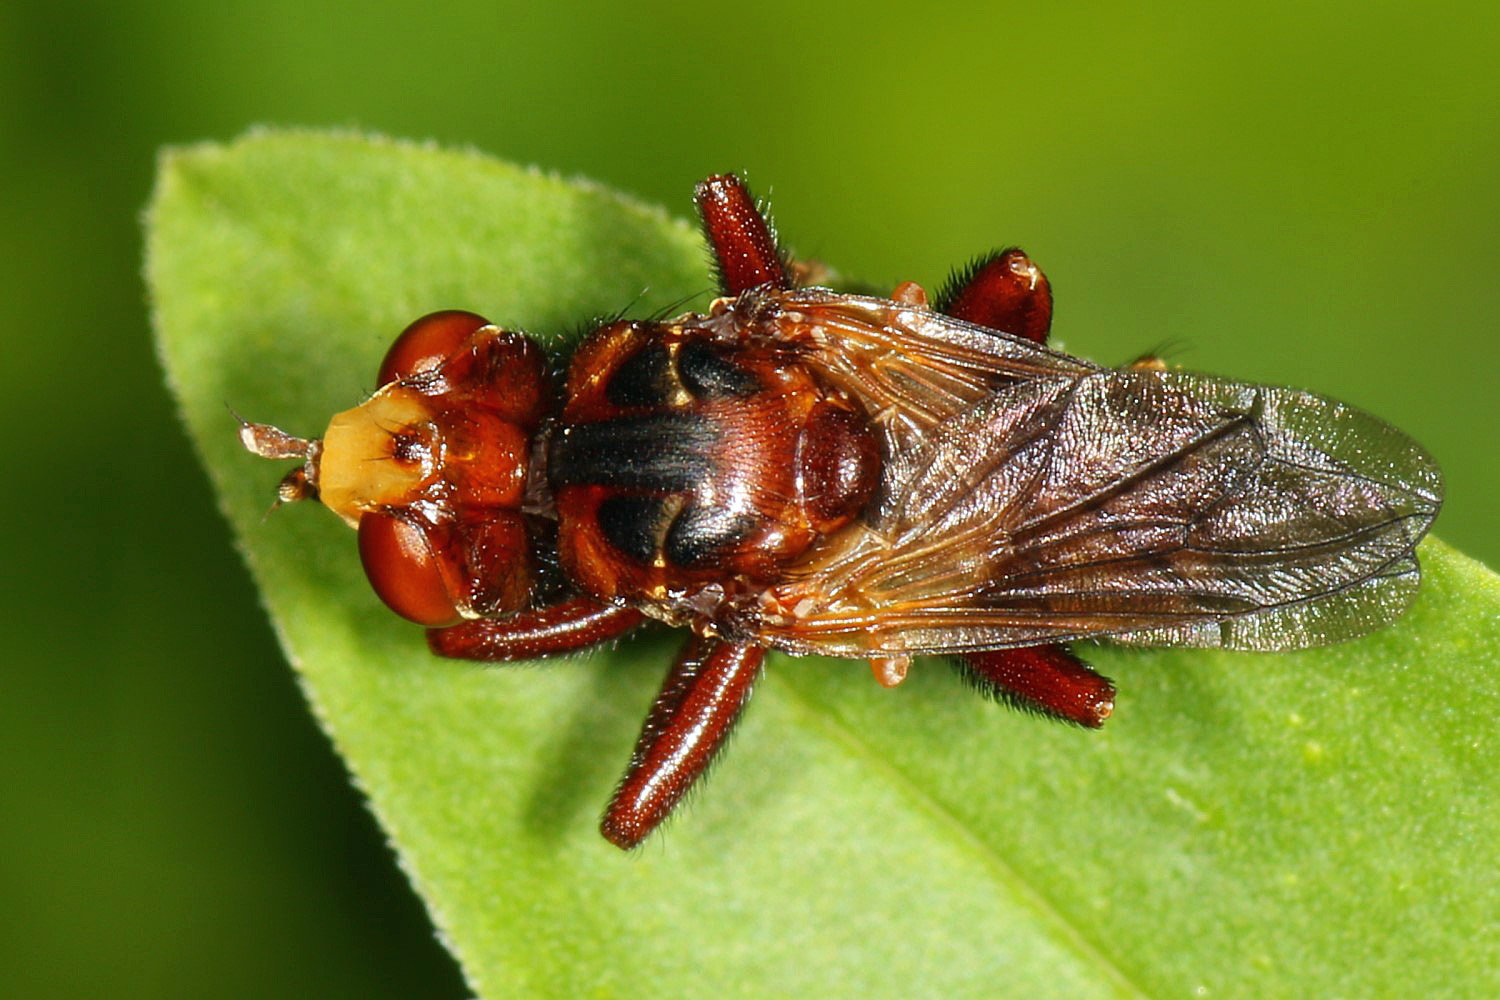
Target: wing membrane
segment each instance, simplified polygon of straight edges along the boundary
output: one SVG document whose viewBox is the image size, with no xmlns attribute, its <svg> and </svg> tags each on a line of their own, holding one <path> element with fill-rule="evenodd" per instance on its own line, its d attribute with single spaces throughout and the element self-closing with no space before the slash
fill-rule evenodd
<svg viewBox="0 0 1500 1000">
<path fill-rule="evenodd" d="M 1315 395 L 1178 373 L 1104 370 L 1023 342 L 882 301 L 794 302 L 788 294 L 794 329 L 813 328 L 810 358 L 868 407 L 887 430 L 888 459 L 880 498 L 861 527 L 847 531 L 743 617 L 742 628 L 782 648 L 853 656 L 903 652 L 952 652 L 1103 635 L 1139 642 L 1260 649 L 1294 648 L 1346 639 L 1389 623 L 1403 611 L 1416 590 L 1414 548 L 1441 505 L 1442 481 L 1430 457 L 1404 435 L 1358 410 Z"/>
<path fill-rule="evenodd" d="M 1045 377 L 1075 378 L 1104 369 L 1031 342 L 889 300 L 845 295 L 812 288 L 771 293 L 746 305 L 745 325 L 780 344 L 792 344 L 831 382 L 861 400 L 890 441 L 889 453 L 899 463 L 914 455 L 929 432 L 1003 388 Z"/>
</svg>

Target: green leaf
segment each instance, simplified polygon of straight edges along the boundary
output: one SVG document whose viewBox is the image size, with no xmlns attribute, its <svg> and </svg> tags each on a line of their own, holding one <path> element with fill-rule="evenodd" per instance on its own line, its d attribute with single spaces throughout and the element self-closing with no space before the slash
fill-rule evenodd
<svg viewBox="0 0 1500 1000">
<path fill-rule="evenodd" d="M 387 614 L 364 583 L 350 532 L 312 503 L 267 513 L 279 469 L 240 450 L 227 408 L 310 435 L 368 390 L 386 345 L 413 316 L 459 306 L 555 339 L 624 306 L 641 314 L 710 288 L 694 228 L 609 192 L 468 154 L 352 136 L 273 133 L 166 153 L 149 219 L 149 276 L 163 361 L 187 423 L 314 710 L 349 766 L 474 988 L 484 995 L 1320 996 L 1500 993 L 1495 706 L 1500 689 L 1500 584 L 1492 573 L 1432 540 L 1421 549 L 1427 575 L 1419 601 L 1400 626 L 1356 643 L 1286 656 L 1091 648 L 1087 655 L 1121 685 L 1117 716 L 1098 734 L 1047 724 L 977 699 L 940 663 L 920 663 L 900 689 L 880 690 L 860 664 L 775 657 L 727 758 L 679 818 L 633 856 L 607 845 L 594 828 L 678 637 L 653 631 L 612 650 L 528 670 L 439 661 L 426 652 L 421 631 Z"/>
</svg>

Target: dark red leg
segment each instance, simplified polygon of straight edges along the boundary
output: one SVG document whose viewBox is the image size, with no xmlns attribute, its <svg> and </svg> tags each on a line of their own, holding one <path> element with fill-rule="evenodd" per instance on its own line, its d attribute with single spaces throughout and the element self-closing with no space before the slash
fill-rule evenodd
<svg viewBox="0 0 1500 1000">
<path fill-rule="evenodd" d="M 602 819 L 601 832 L 610 841 L 625 850 L 636 846 L 663 821 L 718 753 L 748 700 L 767 650 L 761 647 L 728 643 L 694 636 L 668 675 L 644 724 L 627 769 Z"/>
<path fill-rule="evenodd" d="M 578 596 L 547 607 L 522 611 L 502 617 L 477 619 L 446 627 L 428 629 L 429 647 L 438 655 L 452 658 L 478 660 L 521 660 L 571 651 L 620 637 L 640 624 L 645 617 L 634 608 L 606 603 L 588 596 Z"/>
<path fill-rule="evenodd" d="M 1059 643 L 1029 647 L 996 650 L 966 655 L 961 659 L 961 669 L 968 678 L 988 694 L 1017 707 L 1090 728 L 1099 728 L 1113 712 L 1115 689 L 1111 681 L 1091 669 Z"/>
<path fill-rule="evenodd" d="M 777 288 L 789 288 L 785 263 L 779 253 L 773 231 L 739 178 L 731 174 L 712 176 L 699 183 L 695 191 L 695 200 L 707 239 L 717 262 L 722 289 L 725 295 L 735 296 L 754 288 L 767 285 Z"/>
<path fill-rule="evenodd" d="M 952 277 L 937 298 L 934 307 L 939 312 L 993 329 L 1017 335 L 1041 344 L 1046 342 L 1051 323 L 1052 301 L 1049 283 L 1042 271 L 1017 247 L 984 255 Z"/>
</svg>

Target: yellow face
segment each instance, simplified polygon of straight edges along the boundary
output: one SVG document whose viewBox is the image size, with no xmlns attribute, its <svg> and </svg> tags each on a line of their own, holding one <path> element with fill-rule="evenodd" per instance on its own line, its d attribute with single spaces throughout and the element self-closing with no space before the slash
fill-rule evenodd
<svg viewBox="0 0 1500 1000">
<path fill-rule="evenodd" d="M 320 500 L 352 526 L 357 526 L 362 514 L 378 509 L 402 506 L 414 499 L 437 472 L 441 459 L 441 437 L 423 396 L 394 382 L 382 388 L 364 404 L 334 415 L 322 440 L 315 481 Z"/>
</svg>

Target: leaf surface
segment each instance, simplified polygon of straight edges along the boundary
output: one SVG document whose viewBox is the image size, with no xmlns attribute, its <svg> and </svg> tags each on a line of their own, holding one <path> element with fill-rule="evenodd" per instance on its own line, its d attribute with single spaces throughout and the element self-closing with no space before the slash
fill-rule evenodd
<svg viewBox="0 0 1500 1000">
<path fill-rule="evenodd" d="M 629 856 L 600 839 L 595 824 L 679 637 L 650 631 L 614 649 L 538 667 L 483 667 L 431 658 L 419 630 L 386 613 L 363 581 L 352 533 L 312 503 L 266 513 L 279 470 L 240 450 L 227 407 L 307 436 L 369 391 L 384 348 L 410 319 L 437 308 L 467 308 L 561 346 L 594 316 L 665 308 L 712 285 L 694 227 L 614 194 L 475 155 L 349 135 L 266 133 L 165 153 L 148 222 L 148 273 L 161 355 L 183 415 L 313 709 L 362 789 L 473 987 L 483 996 L 644 994 L 670 996 L 1303 996 L 1500 993 L 1496 707 L 1500 689 L 1500 586 L 1491 572 L 1431 539 L 1421 549 L 1427 579 L 1417 604 L 1400 626 L 1352 644 L 1284 656 L 1086 647 L 1084 654 L 1121 687 L 1116 717 L 1098 734 L 1045 724 L 978 699 L 941 663 L 921 662 L 903 687 L 881 691 L 857 663 L 775 657 L 725 761 L 666 831 Z"/>
</svg>

